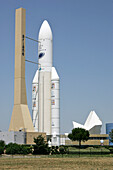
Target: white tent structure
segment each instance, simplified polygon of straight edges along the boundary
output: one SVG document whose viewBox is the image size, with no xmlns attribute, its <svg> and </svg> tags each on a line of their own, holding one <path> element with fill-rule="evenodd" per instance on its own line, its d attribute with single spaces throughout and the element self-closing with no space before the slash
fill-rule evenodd
<svg viewBox="0 0 113 170">
<path fill-rule="evenodd" d="M 88 130 L 90 134 L 100 134 L 101 132 L 102 122 L 99 118 L 95 112 L 96 111 L 91 111 L 84 125 L 82 125 L 78 123 L 73 121 L 73 127 L 76 128 L 82 128 Z"/>
</svg>

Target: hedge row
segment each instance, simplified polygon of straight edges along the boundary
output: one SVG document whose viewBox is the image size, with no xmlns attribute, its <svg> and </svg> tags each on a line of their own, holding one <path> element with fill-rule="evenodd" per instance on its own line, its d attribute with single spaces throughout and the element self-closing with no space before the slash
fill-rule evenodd
<svg viewBox="0 0 113 170">
<path fill-rule="evenodd" d="M 15 143 L 11 143 L 7 145 L 6 148 L 6 154 L 25 154 L 23 155 L 28 154 L 32 153 L 32 147 L 24 146 L 26 145 L 20 145 Z"/>
</svg>

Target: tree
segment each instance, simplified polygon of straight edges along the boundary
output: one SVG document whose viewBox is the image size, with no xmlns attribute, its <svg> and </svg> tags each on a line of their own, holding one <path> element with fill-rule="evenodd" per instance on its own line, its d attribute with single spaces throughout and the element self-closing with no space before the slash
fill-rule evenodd
<svg viewBox="0 0 113 170">
<path fill-rule="evenodd" d="M 5 147 L 5 142 L 2 140 L 0 140 L 0 147 Z"/>
<path fill-rule="evenodd" d="M 109 134 L 110 139 L 110 143 L 111 141 L 113 144 L 113 129 L 112 129 Z"/>
<path fill-rule="evenodd" d="M 0 155 L 4 153 L 4 148 L 0 146 Z"/>
<path fill-rule="evenodd" d="M 72 133 L 69 134 L 68 137 L 70 139 L 73 141 L 78 141 L 79 142 L 79 146 L 81 146 L 81 141 L 85 142 L 86 141 L 89 139 L 89 131 L 86 130 L 81 128 L 74 128 L 73 130 L 72 128 Z"/>
<path fill-rule="evenodd" d="M 5 146 L 5 142 L 2 140 L 0 140 L 0 155 L 4 153 Z"/>
<path fill-rule="evenodd" d="M 34 145 L 34 150 L 33 154 L 48 154 L 49 152 L 49 150 L 48 143 L 47 143 L 42 135 L 40 135 L 36 138 L 34 138 L 34 143 L 36 143 L 36 145 Z"/>
</svg>

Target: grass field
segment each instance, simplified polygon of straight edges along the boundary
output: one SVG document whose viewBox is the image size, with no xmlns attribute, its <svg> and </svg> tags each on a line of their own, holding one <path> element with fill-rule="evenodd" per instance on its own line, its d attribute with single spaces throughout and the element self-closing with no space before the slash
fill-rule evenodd
<svg viewBox="0 0 113 170">
<path fill-rule="evenodd" d="M 39 157 L 35 158 L 31 157 L 27 158 L 26 157 L 20 158 L 13 158 L 9 157 L 11 158 L 0 158 L 0 170 L 5 169 L 11 170 L 16 169 L 22 170 L 26 169 L 31 170 L 39 169 L 50 170 L 54 169 L 58 170 L 62 169 L 69 170 L 67 169 L 72 170 L 74 169 L 79 170 L 101 170 L 113 170 L 113 157 L 87 157 L 63 158 L 56 158 L 50 157 L 52 158 L 45 157 L 47 158 Z"/>
<path fill-rule="evenodd" d="M 109 154 L 110 152 L 110 150 L 105 148 L 105 147 L 96 148 L 90 147 L 85 149 L 81 149 L 77 148 L 79 149 L 72 147 L 68 147 L 69 153 L 73 154 L 77 153 L 88 154 Z"/>
</svg>

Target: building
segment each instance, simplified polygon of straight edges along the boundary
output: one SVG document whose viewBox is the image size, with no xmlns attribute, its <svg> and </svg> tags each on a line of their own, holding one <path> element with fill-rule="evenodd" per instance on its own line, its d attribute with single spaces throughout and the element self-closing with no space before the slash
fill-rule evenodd
<svg viewBox="0 0 113 170">
<path fill-rule="evenodd" d="M 91 111 L 89 114 L 89 115 L 84 125 L 78 123 L 73 121 L 73 128 L 82 128 L 88 130 L 90 134 L 100 134 L 101 132 L 102 122 L 99 118 L 95 112 L 96 111 Z"/>
<path fill-rule="evenodd" d="M 2 140 L 6 143 L 4 144 L 14 143 L 21 144 L 25 144 L 26 142 L 26 137 L 25 132 L 20 131 L 22 132 L 20 132 L 16 131 L 18 132 L 10 131 L 11 132 L 7 131 L 5 132 L 0 132 L 0 140 Z"/>
<path fill-rule="evenodd" d="M 8 131 L 4 132 L 0 132 L 0 140 L 2 140 L 6 143 L 5 144 L 13 143 L 22 144 L 26 144 L 31 145 L 35 144 L 34 142 L 34 138 L 36 138 L 40 135 L 41 135 L 46 139 L 44 140 L 48 140 L 46 138 L 46 133 L 31 132 L 27 132 L 19 131 L 16 132 L 12 131 L 8 132 L 10 131 L 6 132 Z"/>
<path fill-rule="evenodd" d="M 113 123 L 107 123 L 106 126 L 106 135 L 107 133 L 109 137 L 109 134 L 113 128 Z M 113 145 L 113 144 L 110 140 L 110 136 L 109 138 L 109 145 Z"/>
<path fill-rule="evenodd" d="M 108 136 L 107 134 L 90 134 L 89 139 L 88 141 L 82 142 L 81 141 L 81 145 L 87 145 L 91 146 L 96 145 L 109 145 L 109 141 Z M 79 145 L 79 142 L 77 141 L 72 141 L 69 139 L 67 134 L 63 134 L 65 135 L 60 135 L 60 144 L 63 145 Z"/>
</svg>

